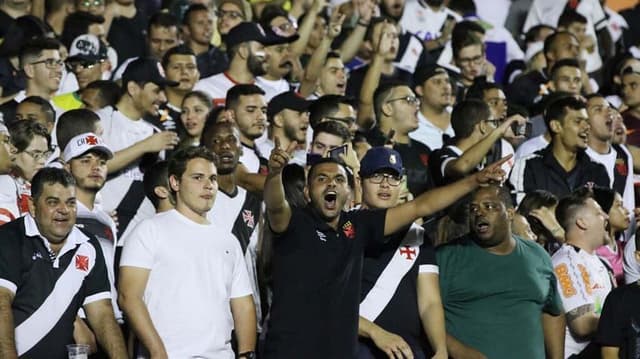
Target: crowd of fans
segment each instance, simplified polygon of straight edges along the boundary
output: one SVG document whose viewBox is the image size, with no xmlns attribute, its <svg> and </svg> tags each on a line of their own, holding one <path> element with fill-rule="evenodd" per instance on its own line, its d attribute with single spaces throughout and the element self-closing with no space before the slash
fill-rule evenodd
<svg viewBox="0 0 640 359">
<path fill-rule="evenodd" d="M 92 358 L 455 358 L 640 358 L 640 241 L 637 237 L 640 151 L 640 4 L 618 13 L 599 0 L 0 0 L 0 358 L 67 358 L 70 344 L 82 344 Z"/>
</svg>

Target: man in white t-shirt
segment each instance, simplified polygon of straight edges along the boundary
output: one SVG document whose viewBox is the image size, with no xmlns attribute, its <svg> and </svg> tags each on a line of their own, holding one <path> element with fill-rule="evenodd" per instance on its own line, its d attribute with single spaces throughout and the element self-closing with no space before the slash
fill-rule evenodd
<svg viewBox="0 0 640 359">
<path fill-rule="evenodd" d="M 162 103 L 167 100 L 162 89 L 166 86 L 177 86 L 177 82 L 170 81 L 165 78 L 163 69 L 158 61 L 148 58 L 139 58 L 129 64 L 122 78 L 123 93 L 115 107 L 106 107 L 98 111 L 104 132 L 102 136 L 105 142 L 114 152 L 114 158 L 108 162 L 109 177 L 102 191 L 102 204 L 104 209 L 109 212 L 117 210 L 119 235 L 122 234 L 135 214 L 145 194 L 142 188 L 143 168 L 153 163 L 158 155 L 163 156 L 163 150 L 172 149 L 178 142 L 178 135 L 172 131 L 162 131 L 142 119 L 146 115 L 156 115 Z"/>
<path fill-rule="evenodd" d="M 608 226 L 608 217 L 592 197 L 591 191 L 587 188 L 582 188 L 561 200 L 556 209 L 558 221 L 565 230 L 566 242 L 552 257 L 552 261 L 557 279 L 557 283 L 565 313 L 567 325 L 565 337 L 565 359 L 578 354 L 586 358 L 588 353 L 599 353 L 599 348 L 590 344 L 592 336 L 596 333 L 600 314 L 606 297 L 612 288 L 613 278 L 609 270 L 598 257 L 595 253 L 596 249 L 609 241 Z"/>
<path fill-rule="evenodd" d="M 120 265 L 119 301 L 137 338 L 148 353 L 142 356 L 170 358 L 253 358 L 256 339 L 256 316 L 251 286 L 240 246 L 232 234 L 207 220 L 207 214 L 213 205 L 218 188 L 214 154 L 202 147 L 190 147 L 175 152 L 169 162 L 169 182 L 176 201 L 175 209 L 157 215 L 140 223 L 130 235 L 125 243 Z M 231 330 L 235 331 L 239 356 L 235 356 L 231 346 Z"/>
<path fill-rule="evenodd" d="M 420 98 L 420 110 L 418 113 L 418 129 L 409 134 L 410 137 L 425 144 L 432 150 L 436 150 L 442 147 L 444 142 L 443 137 L 445 135 L 449 138 L 453 138 L 455 134 L 451 125 L 451 117 L 450 106 L 453 101 L 452 92 L 452 87 L 448 73 L 444 68 L 436 65 L 430 65 L 417 69 L 414 75 L 415 91 Z"/>
<path fill-rule="evenodd" d="M 425 42 L 425 47 L 429 50 L 431 50 L 443 47 L 449 40 L 451 34 L 452 24 L 461 20 L 460 16 L 446 7 L 443 0 L 428 0 L 424 1 L 407 1 L 400 23 L 401 27 L 405 30 L 412 33 Z"/>
</svg>

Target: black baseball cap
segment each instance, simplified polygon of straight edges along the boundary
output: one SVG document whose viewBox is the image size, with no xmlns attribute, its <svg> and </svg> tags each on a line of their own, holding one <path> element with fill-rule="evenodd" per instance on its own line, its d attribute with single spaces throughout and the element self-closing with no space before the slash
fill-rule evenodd
<svg viewBox="0 0 640 359">
<path fill-rule="evenodd" d="M 424 66 L 417 68 L 414 74 L 414 84 L 417 86 L 422 86 L 424 83 L 426 81 L 432 77 L 441 74 L 448 74 L 446 69 L 438 65 L 434 64 Z"/>
<path fill-rule="evenodd" d="M 132 81 L 142 83 L 146 83 L 150 82 L 162 87 L 174 87 L 179 85 L 178 82 L 167 80 L 165 76 L 164 71 L 160 63 L 155 59 L 147 57 L 141 57 L 128 64 L 127 67 L 122 76 L 122 80 L 123 88 L 128 82 Z"/>
<path fill-rule="evenodd" d="M 270 120 L 272 118 L 283 110 L 288 109 L 300 112 L 301 111 L 306 111 L 313 102 L 305 99 L 300 95 L 294 91 L 289 91 L 279 94 L 272 98 L 268 105 L 267 112 L 267 116 Z"/>
<path fill-rule="evenodd" d="M 254 22 L 243 22 L 232 28 L 226 36 L 225 43 L 226 41 L 227 48 L 231 48 L 239 44 L 246 42 L 255 41 L 267 46 L 291 42 L 297 39 L 296 35 L 289 37 L 284 37 L 278 36 L 271 32 L 267 33 L 260 25 Z"/>
</svg>

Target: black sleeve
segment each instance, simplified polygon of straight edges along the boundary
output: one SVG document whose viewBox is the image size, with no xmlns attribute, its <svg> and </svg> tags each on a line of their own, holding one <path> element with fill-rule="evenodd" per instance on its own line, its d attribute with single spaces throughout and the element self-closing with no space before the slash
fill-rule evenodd
<svg viewBox="0 0 640 359">
<path fill-rule="evenodd" d="M 82 245 L 88 245 L 93 247 L 95 251 L 95 255 L 94 264 L 86 278 L 84 284 L 85 299 L 87 302 L 91 302 L 92 296 L 99 295 L 106 293 L 110 296 L 111 294 L 111 288 L 107 273 L 107 267 L 104 259 L 104 255 L 98 242 L 96 239 L 92 239 L 87 243 Z"/>
<path fill-rule="evenodd" d="M 364 242 L 365 247 L 371 245 L 378 245 L 384 243 L 392 237 L 390 236 L 385 238 L 384 234 L 387 209 L 375 209 L 373 210 L 361 210 L 356 214 L 361 218 L 358 218 L 358 222 L 364 224 L 363 229 L 366 233 L 364 237 L 365 243 Z"/>
<path fill-rule="evenodd" d="M 620 347 L 622 346 L 624 337 L 624 318 L 621 309 L 623 309 L 624 305 L 621 301 L 621 295 L 624 287 L 619 290 L 613 290 L 607 297 L 599 321 L 595 341 L 602 346 Z"/>
<path fill-rule="evenodd" d="M 16 222 L 4 225 L 6 228 L 0 229 L 0 286 L 10 290 L 15 294 L 20 284 L 22 262 L 22 255 L 19 244 L 21 242 L 14 237 L 18 232 L 10 230 L 11 227 L 15 227 Z M 19 223 L 23 223 L 23 221 L 19 219 Z M 23 238 L 22 240 L 27 240 Z"/>
<path fill-rule="evenodd" d="M 432 244 L 425 242 L 420 246 L 420 253 L 418 259 L 419 264 L 421 267 L 426 265 L 437 266 L 437 262 L 435 254 L 435 250 Z M 420 271 L 422 274 L 422 267 Z M 425 236 L 426 238 L 426 233 Z"/>
</svg>

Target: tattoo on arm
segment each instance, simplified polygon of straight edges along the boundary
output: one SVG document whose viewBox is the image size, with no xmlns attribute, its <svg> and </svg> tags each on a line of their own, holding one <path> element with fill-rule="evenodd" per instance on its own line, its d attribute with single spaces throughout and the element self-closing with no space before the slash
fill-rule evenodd
<svg viewBox="0 0 640 359">
<path fill-rule="evenodd" d="M 585 304 L 570 311 L 566 313 L 566 315 L 567 323 L 571 322 L 576 319 L 584 315 L 594 311 L 594 305 L 592 304 Z"/>
</svg>

